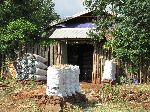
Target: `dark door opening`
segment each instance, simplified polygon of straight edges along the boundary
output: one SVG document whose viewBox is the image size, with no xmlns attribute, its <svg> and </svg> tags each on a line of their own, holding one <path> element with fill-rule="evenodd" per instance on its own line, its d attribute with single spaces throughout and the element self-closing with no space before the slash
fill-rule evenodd
<svg viewBox="0 0 150 112">
<path fill-rule="evenodd" d="M 77 65 L 80 67 L 80 81 L 84 81 L 91 82 L 92 80 L 92 76 L 93 60 L 93 51 L 94 49 L 92 45 L 88 44 L 76 44 L 72 45 L 68 45 L 67 47 L 67 50 L 68 54 L 67 52 L 68 58 L 68 64 Z"/>
</svg>

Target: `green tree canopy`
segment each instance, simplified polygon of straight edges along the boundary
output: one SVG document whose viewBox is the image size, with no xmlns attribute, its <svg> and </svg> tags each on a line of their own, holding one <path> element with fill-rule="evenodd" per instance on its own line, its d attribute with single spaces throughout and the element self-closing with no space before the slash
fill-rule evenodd
<svg viewBox="0 0 150 112">
<path fill-rule="evenodd" d="M 95 22 L 97 26 L 96 32 L 95 34 L 92 30 L 90 33 L 91 36 L 98 41 L 100 41 L 105 38 L 106 33 L 111 35 L 113 37 L 110 39 L 108 39 L 104 46 L 106 48 L 111 49 L 114 58 L 118 58 L 123 60 L 132 64 L 134 68 L 138 68 L 138 67 L 141 62 L 141 61 L 146 62 L 150 60 L 150 55 L 149 57 L 150 51 L 150 4 L 149 0 L 85 0 L 84 4 L 86 5 L 88 9 L 93 10 L 94 14 L 98 17 L 96 21 Z"/>
<path fill-rule="evenodd" d="M 45 29 L 50 22 L 58 18 L 59 17 L 54 11 L 54 2 L 53 4 L 52 0 L 1 0 L 0 3 L 0 52 L 3 53 L 13 51 L 18 48 L 17 44 L 15 44 L 13 43 L 23 44 L 21 43 L 32 42 L 30 41 L 34 42 L 38 40 L 39 40 L 39 38 L 45 31 Z"/>
</svg>

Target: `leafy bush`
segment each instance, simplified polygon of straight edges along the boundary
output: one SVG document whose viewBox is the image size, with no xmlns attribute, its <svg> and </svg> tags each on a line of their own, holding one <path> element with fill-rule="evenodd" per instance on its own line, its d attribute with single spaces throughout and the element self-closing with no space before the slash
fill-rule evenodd
<svg viewBox="0 0 150 112">
<path fill-rule="evenodd" d="M 117 96 L 119 96 L 119 87 L 116 85 L 112 86 L 109 84 L 103 84 L 105 85 L 101 88 L 100 88 L 99 92 L 100 96 L 101 94 L 102 102 L 111 101 L 115 101 L 115 102 L 121 99 Z"/>
</svg>

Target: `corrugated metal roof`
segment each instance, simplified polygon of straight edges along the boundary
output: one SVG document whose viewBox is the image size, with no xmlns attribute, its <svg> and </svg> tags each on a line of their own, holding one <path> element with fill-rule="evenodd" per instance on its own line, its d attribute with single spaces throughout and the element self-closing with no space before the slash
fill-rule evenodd
<svg viewBox="0 0 150 112">
<path fill-rule="evenodd" d="M 87 34 L 91 28 L 63 28 L 59 29 L 56 29 L 53 33 L 49 38 L 54 39 L 62 39 L 69 38 L 73 39 L 77 38 L 81 39 L 84 38 L 82 39 L 89 38 L 90 38 Z"/>
<path fill-rule="evenodd" d="M 53 26 L 67 21 L 80 16 L 88 13 L 92 11 L 86 10 L 81 12 L 80 12 L 72 16 L 68 17 L 67 17 L 63 19 L 56 20 L 49 24 L 49 26 Z"/>
</svg>

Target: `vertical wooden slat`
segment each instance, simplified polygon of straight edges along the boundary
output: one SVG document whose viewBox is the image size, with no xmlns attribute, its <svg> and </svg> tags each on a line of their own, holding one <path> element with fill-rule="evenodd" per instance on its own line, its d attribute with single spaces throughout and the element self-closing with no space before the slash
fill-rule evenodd
<svg viewBox="0 0 150 112">
<path fill-rule="evenodd" d="M 117 76 L 119 76 L 119 69 L 120 65 L 119 60 L 117 60 L 116 65 L 116 72 L 115 76 L 117 80 Z"/>
<path fill-rule="evenodd" d="M 147 83 L 149 83 L 150 81 L 150 61 L 148 61 L 148 65 L 147 63 L 148 67 L 147 72 L 147 77 L 146 80 L 147 78 Z"/>
<path fill-rule="evenodd" d="M 39 48 L 40 54 L 38 55 L 43 56 L 42 53 L 42 46 L 40 44 Z"/>
<path fill-rule="evenodd" d="M 36 54 L 36 44 L 34 44 L 34 45 L 33 48 L 34 46 L 33 54 Z"/>
<path fill-rule="evenodd" d="M 38 45 L 38 55 L 41 55 L 40 45 Z"/>
<path fill-rule="evenodd" d="M 34 49 L 35 51 L 34 46 L 34 45 L 32 45 L 32 54 L 34 54 Z"/>
<path fill-rule="evenodd" d="M 60 44 L 58 43 L 57 47 L 58 45 L 57 49 L 58 53 L 57 51 L 57 62 L 59 65 L 60 61 L 60 48 L 59 44 L 60 46 Z"/>
<path fill-rule="evenodd" d="M 51 53 L 50 48 L 51 50 L 52 44 L 51 46 L 49 45 L 47 49 L 47 56 L 48 62 L 48 66 L 52 66 L 51 65 L 50 61 L 51 63 Z"/>
<path fill-rule="evenodd" d="M 96 50 L 96 72 L 95 79 L 95 83 L 97 83 L 97 81 L 98 71 L 97 70 L 98 70 L 97 66 L 98 68 L 97 59 L 98 59 L 97 56 L 97 48 Z"/>
<path fill-rule="evenodd" d="M 140 71 L 139 75 L 140 83 L 142 83 L 142 64 L 141 66 L 142 62 L 141 57 L 140 58 L 140 66 L 139 64 Z"/>
<path fill-rule="evenodd" d="M 98 50 L 98 54 L 97 59 L 98 57 L 97 62 L 98 62 L 97 65 L 98 66 L 97 69 L 98 72 L 97 83 L 100 83 L 100 74 L 99 67 L 100 69 L 99 64 L 99 59 L 100 55 L 99 57 L 99 52 Z"/>
<path fill-rule="evenodd" d="M 94 48 L 93 59 L 93 72 L 92 79 L 92 83 L 96 83 L 96 79 L 95 81 L 96 77 L 96 46 L 94 44 Z"/>
<path fill-rule="evenodd" d="M 54 47 L 54 64 L 58 64 L 57 62 L 58 58 L 57 60 L 58 56 L 58 45 L 57 43 Z"/>
<path fill-rule="evenodd" d="M 96 63 L 97 65 L 96 61 L 97 63 L 97 56 L 95 52 L 95 70 L 94 79 L 94 83 L 96 83 L 96 78 L 97 72 L 96 67 L 97 69 Z"/>
<path fill-rule="evenodd" d="M 95 48 L 94 46 L 93 58 L 93 65 L 92 78 L 92 83 L 94 83 L 95 70 Z"/>
<path fill-rule="evenodd" d="M 100 61 L 101 64 L 101 79 L 102 81 L 103 71 L 103 50 L 101 46 L 101 58 L 100 56 L 101 62 Z"/>
<path fill-rule="evenodd" d="M 101 83 L 101 55 L 99 53 L 99 83 Z"/>
<path fill-rule="evenodd" d="M 101 44 L 99 47 L 99 83 L 101 83 L 101 74 L 102 76 L 101 71 Z"/>
<path fill-rule="evenodd" d="M 60 64 L 60 44 L 58 42 L 57 47 L 57 64 Z"/>
<path fill-rule="evenodd" d="M 44 56 L 48 61 L 46 63 L 49 67 L 49 63 L 48 54 L 49 47 L 47 45 L 45 48 L 44 54 L 45 52 L 45 56 Z"/>
<path fill-rule="evenodd" d="M 100 76 L 99 71 L 99 45 L 97 45 L 97 83 L 99 83 L 99 74 Z"/>
</svg>

